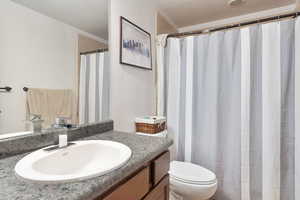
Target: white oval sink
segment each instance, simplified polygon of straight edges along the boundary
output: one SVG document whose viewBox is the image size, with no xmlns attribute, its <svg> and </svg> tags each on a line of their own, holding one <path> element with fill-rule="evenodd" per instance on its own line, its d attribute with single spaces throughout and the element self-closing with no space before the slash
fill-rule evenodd
<svg viewBox="0 0 300 200">
<path fill-rule="evenodd" d="M 17 175 L 26 180 L 28 180 L 43 183 L 58 183 L 82 180 L 106 174 L 124 165 L 130 158 L 132 153 L 130 148 L 123 144 L 117 142 L 100 140 L 89 140 L 87 141 L 82 141 L 72 142 L 75 144 L 64 148 L 50 151 L 46 151 L 49 147 L 38 150 L 26 156 L 17 163 L 15 167 L 15 171 Z"/>
</svg>

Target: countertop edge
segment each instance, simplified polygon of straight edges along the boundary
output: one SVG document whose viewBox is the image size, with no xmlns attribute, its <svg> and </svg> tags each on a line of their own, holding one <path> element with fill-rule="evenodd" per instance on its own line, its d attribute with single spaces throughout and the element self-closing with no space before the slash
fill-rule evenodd
<svg viewBox="0 0 300 200">
<path fill-rule="evenodd" d="M 98 197 L 106 194 L 111 189 L 117 186 L 121 182 L 155 158 L 167 150 L 174 142 L 168 138 L 159 138 L 146 136 L 142 136 L 131 133 L 110 130 L 104 133 L 100 133 L 92 136 L 88 136 L 80 139 L 85 140 L 110 140 L 120 142 L 129 146 L 132 150 L 133 154 L 129 161 L 122 167 L 106 175 L 82 181 L 78 181 L 70 184 L 46 185 L 30 184 L 20 180 L 14 175 L 13 167 L 19 159 L 28 154 L 29 153 L 13 156 L 6 158 L 0 159 L 0 164 L 6 160 L 9 162 L 4 164 L 3 168 L 0 167 L 0 177 L 4 177 L 3 182 L 2 184 L 0 179 L 0 185 L 4 184 L 4 199 L 10 198 L 23 200 L 36 199 L 41 198 L 45 200 L 93 200 Z M 32 196 L 23 196 L 24 192 L 24 187 L 28 193 L 32 193 Z M 56 193 L 54 194 L 45 194 L 46 193 Z M 1 196 L 0 200 L 2 200 Z"/>
<path fill-rule="evenodd" d="M 119 178 L 119 180 L 117 181 L 112 185 L 108 187 L 104 190 L 97 194 L 96 193 L 91 195 L 90 197 L 83 199 L 85 200 L 96 200 L 94 199 L 102 195 L 105 197 L 106 193 L 107 193 L 112 189 L 116 187 L 125 179 L 130 177 L 136 172 L 139 170 L 149 162 L 156 158 L 156 157 L 160 155 L 164 152 L 168 151 L 168 149 L 173 143 L 174 142 L 170 142 L 170 144 L 166 145 L 166 147 L 161 149 L 161 150 L 152 153 L 152 156 L 149 156 L 149 158 L 145 158 L 141 163 L 137 165 L 133 168 L 133 167 L 128 170 L 128 173 L 124 174 L 124 176 Z M 83 200 L 82 199 L 78 199 L 81 200 Z"/>
</svg>

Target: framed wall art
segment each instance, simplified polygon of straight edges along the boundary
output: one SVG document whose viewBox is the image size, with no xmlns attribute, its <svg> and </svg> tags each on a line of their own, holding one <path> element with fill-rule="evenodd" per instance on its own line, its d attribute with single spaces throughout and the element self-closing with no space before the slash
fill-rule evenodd
<svg viewBox="0 0 300 200">
<path fill-rule="evenodd" d="M 120 63 L 123 64 L 135 67 L 137 67 L 145 69 L 152 70 L 152 59 L 151 38 L 151 34 L 141 28 L 123 17 L 121 17 L 121 31 L 120 58 Z"/>
</svg>

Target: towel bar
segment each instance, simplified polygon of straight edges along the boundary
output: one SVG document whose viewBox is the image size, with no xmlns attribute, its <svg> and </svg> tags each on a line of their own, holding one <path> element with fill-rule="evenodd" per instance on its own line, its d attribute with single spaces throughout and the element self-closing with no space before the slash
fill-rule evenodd
<svg viewBox="0 0 300 200">
<path fill-rule="evenodd" d="M 8 87 L 0 87 L 0 90 L 4 90 L 4 92 L 9 92 L 13 89 L 12 88 L 7 86 Z"/>
</svg>

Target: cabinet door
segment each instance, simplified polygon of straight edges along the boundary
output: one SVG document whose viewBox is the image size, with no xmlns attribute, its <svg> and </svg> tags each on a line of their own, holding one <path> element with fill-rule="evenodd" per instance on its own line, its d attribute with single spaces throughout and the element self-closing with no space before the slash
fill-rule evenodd
<svg viewBox="0 0 300 200">
<path fill-rule="evenodd" d="M 169 200 L 169 176 L 165 176 L 157 186 L 142 200 Z"/>
<path fill-rule="evenodd" d="M 161 179 L 167 175 L 169 170 L 170 162 L 170 151 L 166 152 L 159 157 L 153 161 L 152 170 L 153 174 L 152 175 L 152 181 L 154 185 L 155 185 L 161 181 Z"/>
<path fill-rule="evenodd" d="M 136 175 L 118 188 L 106 197 L 105 196 L 104 200 L 138 200 L 142 199 L 149 190 L 150 186 L 149 182 L 149 167 L 146 167 Z"/>
</svg>

